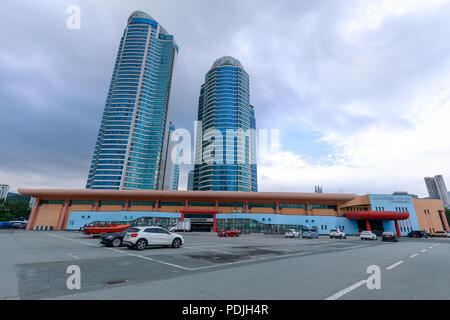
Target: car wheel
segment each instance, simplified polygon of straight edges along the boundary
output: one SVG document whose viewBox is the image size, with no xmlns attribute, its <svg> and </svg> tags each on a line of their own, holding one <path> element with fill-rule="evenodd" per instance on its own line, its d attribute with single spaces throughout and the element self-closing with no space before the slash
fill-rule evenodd
<svg viewBox="0 0 450 320">
<path fill-rule="evenodd" d="M 112 242 L 112 246 L 115 247 L 119 247 L 122 243 L 121 239 L 119 238 L 115 238 Z"/>
<path fill-rule="evenodd" d="M 147 245 L 147 241 L 144 239 L 140 239 L 136 242 L 135 246 L 137 250 L 141 251 L 145 249 Z"/>
<path fill-rule="evenodd" d="M 182 243 L 180 239 L 178 238 L 177 238 L 173 240 L 172 247 L 175 248 L 180 248 L 180 247 Z"/>
</svg>

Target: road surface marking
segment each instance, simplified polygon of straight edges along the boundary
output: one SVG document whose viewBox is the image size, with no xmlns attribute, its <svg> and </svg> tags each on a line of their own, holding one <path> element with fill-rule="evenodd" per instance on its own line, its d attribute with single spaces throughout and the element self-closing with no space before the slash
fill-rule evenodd
<svg viewBox="0 0 450 320">
<path fill-rule="evenodd" d="M 68 253 L 68 255 L 77 260 L 78 260 L 80 259 L 76 256 L 70 253 Z"/>
<path fill-rule="evenodd" d="M 337 248 L 342 250 L 343 249 L 349 249 L 356 248 L 365 247 L 368 245 L 359 245 L 357 246 L 346 247 L 340 248 Z"/>
<path fill-rule="evenodd" d="M 363 285 L 367 283 L 367 280 L 362 280 L 344 289 L 325 299 L 326 300 L 336 300 L 348 293 Z"/>
<path fill-rule="evenodd" d="M 403 261 L 398 261 L 400 262 L 395 263 L 392 265 L 386 268 L 388 270 L 390 270 L 394 268 L 403 263 Z"/>
<path fill-rule="evenodd" d="M 433 247 L 434 246 L 430 246 L 429 249 L 432 249 Z"/>
<path fill-rule="evenodd" d="M 83 244 L 92 246 L 97 247 L 98 247 L 98 245 L 89 243 L 87 242 L 76 240 L 64 237 L 53 235 L 46 233 L 47 236 L 53 237 L 66 240 L 75 242 Z"/>
<path fill-rule="evenodd" d="M 143 259 L 148 260 L 159 263 L 175 267 L 180 269 L 187 270 L 191 270 L 191 268 L 189 268 L 174 264 L 166 262 L 148 257 L 136 254 L 126 252 L 126 251 L 119 250 L 111 248 L 106 248 L 109 250 L 124 254 L 131 256 L 137 257 Z"/>
<path fill-rule="evenodd" d="M 412 258 L 419 255 L 417 254 L 419 253 L 416 253 L 410 256 L 410 258 Z"/>
<path fill-rule="evenodd" d="M 422 251 L 421 249 L 421 252 L 425 252 L 426 250 L 427 249 L 423 249 Z"/>
</svg>

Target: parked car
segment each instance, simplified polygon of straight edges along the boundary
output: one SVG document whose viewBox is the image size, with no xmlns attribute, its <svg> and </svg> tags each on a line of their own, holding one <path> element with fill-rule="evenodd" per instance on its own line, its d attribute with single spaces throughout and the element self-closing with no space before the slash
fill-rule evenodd
<svg viewBox="0 0 450 320">
<path fill-rule="evenodd" d="M 397 235 L 393 232 L 383 232 L 382 237 L 382 241 L 389 241 L 398 242 L 399 240 Z"/>
<path fill-rule="evenodd" d="M 218 234 L 219 237 L 239 237 L 241 235 L 241 231 L 239 230 L 222 230 L 224 231 L 219 231 Z"/>
<path fill-rule="evenodd" d="M 445 231 L 446 237 L 449 238 L 450 238 L 450 232 L 449 231 Z"/>
<path fill-rule="evenodd" d="M 423 238 L 421 237 L 428 238 L 429 236 L 429 235 L 426 231 L 422 230 L 414 230 L 410 232 L 409 232 L 407 236 L 409 237 L 418 238 Z"/>
<path fill-rule="evenodd" d="M 377 240 L 377 235 L 372 231 L 362 231 L 360 235 L 361 240 Z"/>
<path fill-rule="evenodd" d="M 329 234 L 330 238 L 335 238 L 346 239 L 346 235 L 344 231 L 340 229 L 331 229 Z"/>
<path fill-rule="evenodd" d="M 438 237 L 444 238 L 449 236 L 447 235 L 446 231 L 436 231 L 432 233 L 431 236 L 432 237 L 436 237 L 440 238 Z"/>
<path fill-rule="evenodd" d="M 310 239 L 314 238 L 318 238 L 319 234 L 318 233 L 318 229 L 316 228 L 303 228 L 302 231 L 302 238 L 308 238 Z"/>
<path fill-rule="evenodd" d="M 131 230 L 133 228 L 130 228 L 126 230 L 121 232 L 113 233 L 105 233 L 101 234 L 100 239 L 100 243 L 105 245 L 106 246 L 118 247 L 122 246 L 122 242 L 127 232 Z"/>
<path fill-rule="evenodd" d="M 122 243 L 131 249 L 143 250 L 149 246 L 166 246 L 176 248 L 180 248 L 184 243 L 184 239 L 182 235 L 176 233 L 172 233 L 165 229 L 160 227 L 154 226 L 149 226 L 147 227 L 135 227 L 128 229 L 123 239 Z"/>
<path fill-rule="evenodd" d="M 25 229 L 27 225 L 27 221 L 17 220 L 19 221 L 10 221 L 10 224 L 11 222 L 13 228 L 24 229 Z"/>
<path fill-rule="evenodd" d="M 300 232 L 294 229 L 287 229 L 285 233 L 285 237 L 288 238 L 288 237 L 295 238 L 295 237 L 299 238 L 300 236 Z"/>
<path fill-rule="evenodd" d="M 0 229 L 8 229 L 13 228 L 13 224 L 9 222 L 0 222 Z"/>
</svg>

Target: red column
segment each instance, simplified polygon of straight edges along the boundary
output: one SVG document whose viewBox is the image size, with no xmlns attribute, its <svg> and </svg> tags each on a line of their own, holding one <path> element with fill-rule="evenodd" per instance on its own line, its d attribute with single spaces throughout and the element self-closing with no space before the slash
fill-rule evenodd
<svg viewBox="0 0 450 320">
<path fill-rule="evenodd" d="M 60 216 L 60 219 L 58 223 L 57 228 L 58 231 L 62 230 L 63 226 L 67 213 L 70 201 L 71 200 L 66 200 L 62 212 Z"/>
<path fill-rule="evenodd" d="M 34 226 L 34 222 L 36 215 L 39 206 L 40 200 L 41 199 L 37 198 L 35 203 L 30 214 L 27 225 L 26 230 L 32 230 L 32 229 Z"/>
<path fill-rule="evenodd" d="M 216 214 L 213 214 L 213 222 L 214 220 L 213 225 L 213 232 L 217 233 L 215 232 L 217 232 L 217 221 Z"/>
<path fill-rule="evenodd" d="M 98 211 L 99 207 L 99 200 L 96 200 L 95 204 L 94 211 Z"/>
<path fill-rule="evenodd" d="M 398 237 L 401 237 L 401 233 L 398 222 L 397 220 L 393 221 L 395 222 L 395 226 Z"/>
<path fill-rule="evenodd" d="M 371 231 L 371 228 L 369 220 L 366 220 L 366 227 L 367 231 Z"/>
<path fill-rule="evenodd" d="M 124 211 L 128 211 L 129 209 L 130 201 L 128 200 L 125 201 Z"/>
<path fill-rule="evenodd" d="M 159 200 L 156 200 L 155 202 L 155 206 L 154 211 L 157 212 L 159 211 Z"/>
<path fill-rule="evenodd" d="M 180 221 L 184 221 L 184 213 L 181 213 L 181 216 Z"/>
<path fill-rule="evenodd" d="M 306 211 L 307 215 L 311 215 L 310 206 L 309 204 L 306 204 Z"/>
</svg>

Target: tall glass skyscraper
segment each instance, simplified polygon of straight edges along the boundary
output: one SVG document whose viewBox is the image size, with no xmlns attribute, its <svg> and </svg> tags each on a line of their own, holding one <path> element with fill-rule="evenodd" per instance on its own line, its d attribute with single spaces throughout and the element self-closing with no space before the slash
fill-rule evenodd
<svg viewBox="0 0 450 320">
<path fill-rule="evenodd" d="M 87 182 L 86 189 L 162 189 L 164 178 L 166 159 L 165 159 L 169 127 L 169 109 L 174 66 L 178 52 L 178 47 L 174 40 L 158 22 L 146 13 L 137 10 L 131 14 L 121 40 L 96 144 Z"/>
<path fill-rule="evenodd" d="M 256 140 L 255 128 L 256 126 L 254 108 L 250 104 L 249 77 L 239 60 L 226 56 L 215 61 L 205 78 L 205 83 L 201 86 L 198 113 L 198 125 L 196 131 L 196 162 L 194 170 L 194 190 L 231 191 L 242 191 L 246 192 L 257 191 Z"/>
</svg>

